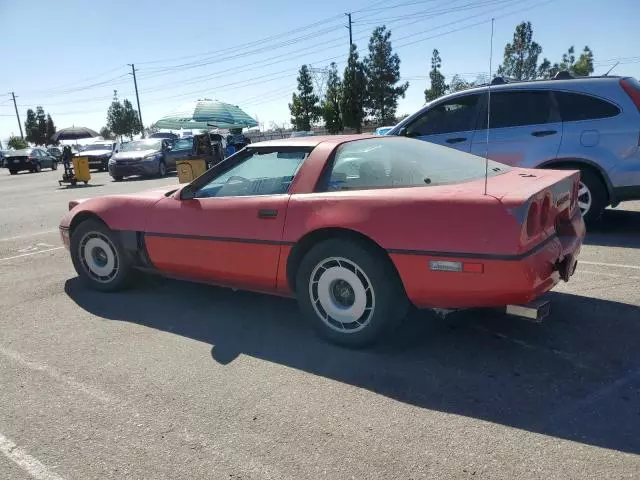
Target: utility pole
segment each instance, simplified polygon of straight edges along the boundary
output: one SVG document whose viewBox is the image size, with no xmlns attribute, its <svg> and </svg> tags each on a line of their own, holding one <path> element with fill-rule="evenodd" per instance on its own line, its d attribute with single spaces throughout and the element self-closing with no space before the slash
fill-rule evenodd
<svg viewBox="0 0 640 480">
<path fill-rule="evenodd" d="M 21 137 L 24 141 L 24 138 L 22 126 L 20 119 L 19 114 L 16 103 L 15 96 L 14 92 L 11 92 L 12 97 L 14 105 L 16 115 L 19 126 Z"/>
<path fill-rule="evenodd" d="M 132 73 L 134 81 L 134 84 L 136 95 L 139 119 L 141 128 L 141 137 L 145 139 L 144 129 L 144 125 L 142 121 L 141 111 L 139 97 L 136 77 L 136 73 L 134 64 L 129 64 L 132 68 Z"/>
<path fill-rule="evenodd" d="M 349 32 L 349 42 L 350 48 L 353 43 L 352 38 L 352 22 L 351 13 L 345 13 L 345 14 L 348 18 L 348 26 L 345 27 L 348 28 Z"/>
</svg>

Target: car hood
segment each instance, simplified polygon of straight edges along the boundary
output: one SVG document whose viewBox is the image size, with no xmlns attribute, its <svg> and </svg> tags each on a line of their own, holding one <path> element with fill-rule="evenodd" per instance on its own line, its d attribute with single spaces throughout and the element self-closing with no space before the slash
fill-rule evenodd
<svg viewBox="0 0 640 480">
<path fill-rule="evenodd" d="M 112 152 L 113 151 L 109 149 L 106 149 L 102 150 L 94 150 L 81 152 L 77 154 L 74 155 L 76 156 L 103 156 L 109 154 L 109 156 Z"/>
<path fill-rule="evenodd" d="M 146 156 L 155 154 L 160 153 L 159 150 L 150 149 L 150 150 L 135 151 L 131 151 L 115 153 L 112 158 L 116 160 L 135 159 L 141 159 Z"/>
</svg>

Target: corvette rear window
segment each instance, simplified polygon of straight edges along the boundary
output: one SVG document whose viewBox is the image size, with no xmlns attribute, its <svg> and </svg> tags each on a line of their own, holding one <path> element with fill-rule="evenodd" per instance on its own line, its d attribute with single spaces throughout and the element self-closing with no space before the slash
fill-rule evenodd
<svg viewBox="0 0 640 480">
<path fill-rule="evenodd" d="M 485 162 L 483 158 L 454 149 L 415 139 L 400 137 L 383 137 L 379 139 L 365 139 L 345 143 L 338 148 L 324 189 L 331 191 L 359 189 L 446 185 L 483 178 L 485 174 Z M 510 170 L 509 166 L 489 160 L 488 175 L 493 176 L 502 174 Z"/>
</svg>

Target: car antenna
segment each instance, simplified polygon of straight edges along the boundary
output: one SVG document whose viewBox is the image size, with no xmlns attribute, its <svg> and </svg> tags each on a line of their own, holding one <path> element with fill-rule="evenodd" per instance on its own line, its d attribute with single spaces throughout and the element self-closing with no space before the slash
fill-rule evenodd
<svg viewBox="0 0 640 480">
<path fill-rule="evenodd" d="M 604 75 L 605 77 L 609 75 L 610 72 L 618 65 L 619 65 L 620 61 L 616 62 Z"/>
<path fill-rule="evenodd" d="M 494 26 L 495 18 L 491 18 L 491 33 L 490 46 L 489 69 L 489 81 L 487 99 L 488 97 L 487 108 L 487 115 L 486 138 L 485 165 L 485 174 L 484 191 L 484 195 L 487 195 L 488 172 L 489 156 L 489 143 L 490 121 L 491 82 L 492 66 L 493 41 L 494 31 Z"/>
</svg>

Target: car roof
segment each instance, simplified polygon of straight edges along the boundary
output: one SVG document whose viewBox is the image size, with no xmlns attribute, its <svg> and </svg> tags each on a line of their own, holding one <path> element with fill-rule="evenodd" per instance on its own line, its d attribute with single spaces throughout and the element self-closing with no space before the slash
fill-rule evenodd
<svg viewBox="0 0 640 480">
<path fill-rule="evenodd" d="M 355 134 L 351 135 L 312 136 L 288 138 L 265 141 L 250 144 L 249 147 L 267 147 L 271 148 L 276 147 L 300 147 L 313 148 L 322 143 L 327 143 L 338 144 L 350 141 L 371 138 L 380 138 L 369 134 Z"/>
</svg>

